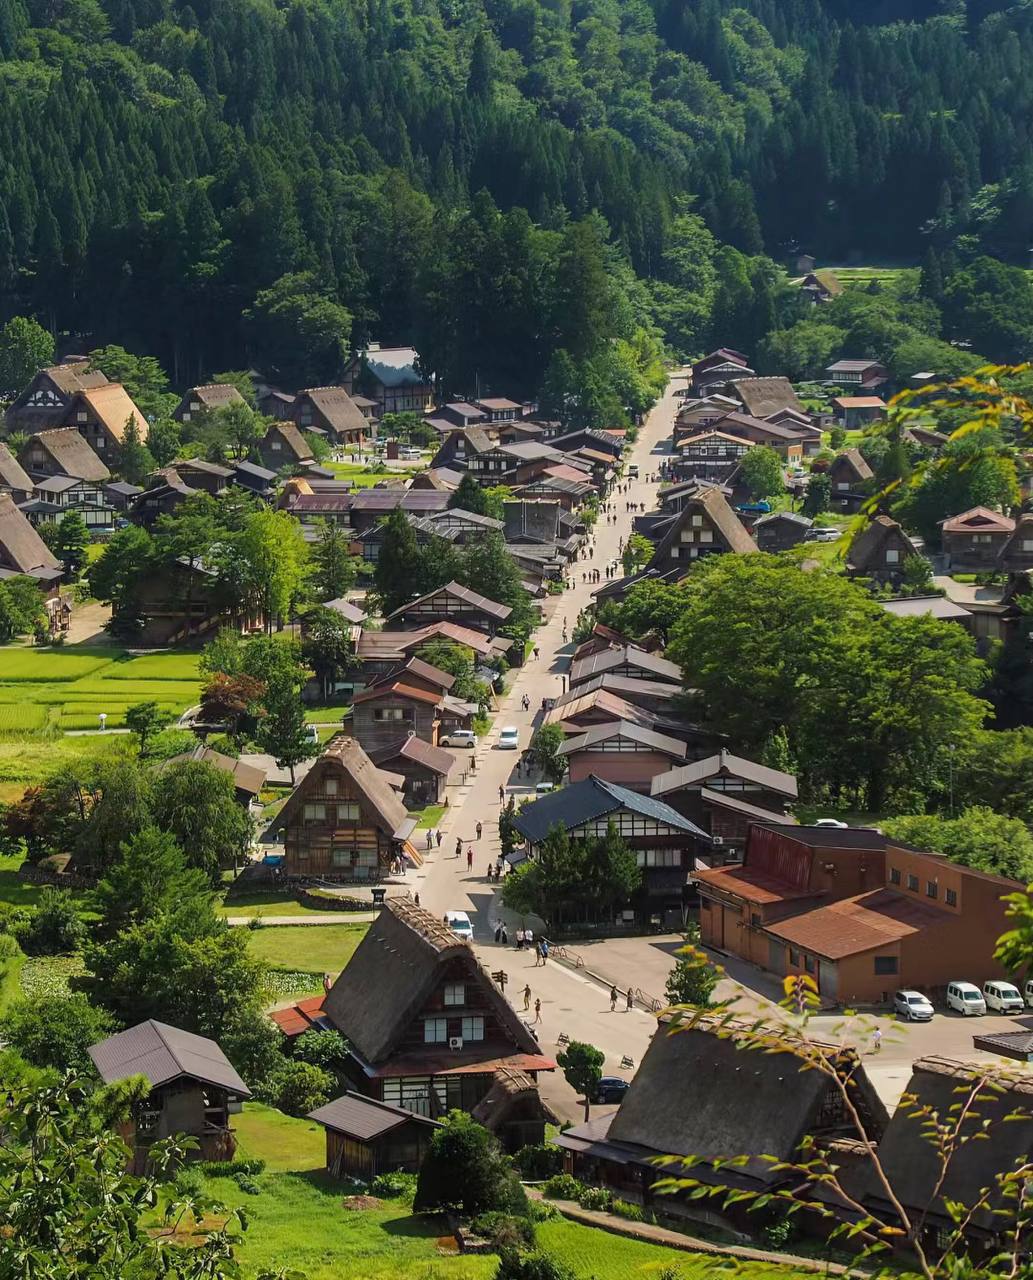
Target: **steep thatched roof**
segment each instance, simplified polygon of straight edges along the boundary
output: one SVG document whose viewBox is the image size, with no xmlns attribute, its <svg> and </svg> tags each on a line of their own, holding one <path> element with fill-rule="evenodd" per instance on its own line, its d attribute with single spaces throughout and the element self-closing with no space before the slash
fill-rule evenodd
<svg viewBox="0 0 1033 1280">
<path fill-rule="evenodd" d="M 803 406 L 788 378 L 782 377 L 753 377 L 734 380 L 732 384 L 735 392 L 741 400 L 747 413 L 758 418 L 764 418 L 784 408 L 790 408 L 797 411 L 803 411 Z"/>
<path fill-rule="evenodd" d="M 559 1119 L 541 1097 L 536 1083 L 525 1071 L 512 1067 L 502 1067 L 496 1070 L 492 1087 L 471 1112 L 472 1118 L 491 1132 L 496 1133 L 505 1125 L 512 1114 L 521 1104 L 537 1109 L 545 1121 L 558 1125 Z"/>
<path fill-rule="evenodd" d="M 853 572 L 862 573 L 875 566 L 877 559 L 880 564 L 885 563 L 882 553 L 888 542 L 899 543 L 905 558 L 918 555 L 918 551 L 898 522 L 885 515 L 879 515 L 855 536 L 850 546 L 847 559 L 847 568 Z"/>
<path fill-rule="evenodd" d="M 53 554 L 24 514 L 20 511 L 9 493 L 0 492 L 0 567 L 21 574 L 40 577 L 50 580 L 61 576 L 61 563 Z"/>
<path fill-rule="evenodd" d="M 745 554 L 757 551 L 757 546 L 732 508 L 717 488 L 702 488 L 694 495 L 688 498 L 654 553 L 649 567 L 665 563 L 672 547 L 679 544 L 682 529 L 690 526 L 692 516 L 703 512 L 730 552 Z"/>
</svg>

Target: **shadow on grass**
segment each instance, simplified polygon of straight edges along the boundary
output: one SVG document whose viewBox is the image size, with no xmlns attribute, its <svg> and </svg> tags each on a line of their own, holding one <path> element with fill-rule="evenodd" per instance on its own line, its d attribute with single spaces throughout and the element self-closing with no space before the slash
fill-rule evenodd
<svg viewBox="0 0 1033 1280">
<path fill-rule="evenodd" d="M 438 1239 L 452 1234 L 446 1215 L 437 1213 L 406 1213 L 401 1209 L 396 1217 L 381 1222 L 382 1229 L 389 1235 L 401 1237 L 425 1239 Z"/>
</svg>

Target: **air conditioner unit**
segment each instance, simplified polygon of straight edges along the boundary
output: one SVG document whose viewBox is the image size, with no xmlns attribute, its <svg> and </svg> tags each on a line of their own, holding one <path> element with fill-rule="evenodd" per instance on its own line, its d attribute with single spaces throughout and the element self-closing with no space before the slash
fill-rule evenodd
<svg viewBox="0 0 1033 1280">
<path fill-rule="evenodd" d="M 452 1050 L 462 1050 L 464 1041 L 461 1036 L 454 1036 L 449 1038 L 449 1048 Z"/>
<path fill-rule="evenodd" d="M 712 846 L 718 848 L 722 847 L 724 844 L 724 838 L 721 836 L 712 836 Z"/>
</svg>

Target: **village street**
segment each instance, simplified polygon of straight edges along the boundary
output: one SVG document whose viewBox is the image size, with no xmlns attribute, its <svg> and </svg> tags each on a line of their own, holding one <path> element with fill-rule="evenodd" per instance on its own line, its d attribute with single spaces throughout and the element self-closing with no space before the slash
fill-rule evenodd
<svg viewBox="0 0 1033 1280">
<path fill-rule="evenodd" d="M 490 733 L 476 755 L 476 771 L 453 794 L 441 828 L 445 838 L 418 875 L 409 877 L 411 888 L 431 911 L 466 910 L 470 915 L 481 960 L 491 971 L 507 973 L 507 992 L 517 1010 L 523 1010 L 523 988 L 532 987 L 528 1022 L 534 1020 L 534 999 L 541 998 L 541 1024 L 535 1027 L 545 1052 L 555 1052 L 559 1034 L 593 1043 L 607 1054 L 603 1073 L 631 1076 L 656 1025 L 653 1015 L 639 1006 L 627 1012 L 623 997 L 611 1013 L 608 991 L 600 982 L 553 961 L 536 968 L 534 954 L 515 950 L 512 937 L 519 922 L 497 905 L 497 889 L 487 881 L 487 868 L 499 855 L 498 822 L 500 785 L 519 799 L 533 789 L 534 782 L 516 775 L 520 753 L 494 747 L 501 727 L 518 728 L 521 751 L 527 747 L 541 718 L 542 699 L 560 696 L 574 645 L 569 636 L 580 611 L 589 604 L 595 585 L 581 581 L 585 570 L 605 567 L 620 556 L 620 542 L 631 533 L 633 514 L 625 509 L 628 501 L 654 509 L 658 485 L 652 478 L 667 452 L 677 404 L 673 391 L 684 383 L 675 378 L 649 416 L 625 461 L 639 466 L 640 476 L 626 493 L 614 493 L 592 532 L 590 559 L 572 562 L 569 589 L 546 602 L 549 617 L 533 636 L 541 656 L 529 660 L 516 676 L 501 704 Z M 677 939 L 645 938 L 595 944 L 591 950 L 601 958 L 598 972 L 624 989 L 630 985 L 662 1000 L 663 983 Z M 543 1093 L 568 1117 L 578 1114 L 573 1094 L 558 1072 L 555 1079 L 543 1079 Z M 498 918 L 507 919 L 511 938 L 508 949 L 493 943 L 493 924 Z M 652 963 L 629 963 L 628 948 L 650 954 Z M 473 871 L 467 872 L 466 849 L 474 850 Z M 462 839 L 463 856 L 455 858 L 456 836 Z M 524 693 L 530 699 L 530 711 L 521 710 Z M 477 821 L 484 827 L 481 839 L 476 838 Z M 616 524 L 607 523 L 607 514 L 617 515 Z M 627 1057 L 635 1067 L 621 1065 Z"/>
</svg>

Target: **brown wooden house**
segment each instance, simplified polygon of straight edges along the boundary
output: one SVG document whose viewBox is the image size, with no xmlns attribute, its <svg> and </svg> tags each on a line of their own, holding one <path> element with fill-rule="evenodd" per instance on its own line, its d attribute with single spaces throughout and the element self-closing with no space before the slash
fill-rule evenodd
<svg viewBox="0 0 1033 1280">
<path fill-rule="evenodd" d="M 5 424 L 8 433 L 23 432 L 33 434 L 62 426 L 67 421 L 66 413 L 75 395 L 82 390 L 107 385 L 108 379 L 102 371 L 89 369 L 89 357 L 70 357 L 60 364 L 40 369 L 5 413 Z"/>
<path fill-rule="evenodd" d="M 721 431 L 714 430 L 691 435 L 678 442 L 678 459 L 673 465 L 680 479 L 699 479 L 720 483 L 725 481 L 752 446 L 751 442 Z"/>
<path fill-rule="evenodd" d="M 437 743 L 438 718 L 443 696 L 440 691 L 429 691 L 408 685 L 401 678 L 374 684 L 353 697 L 352 732 L 364 749 L 371 754 L 396 743 L 411 732 L 429 743 Z"/>
<path fill-rule="evenodd" d="M 361 444 L 372 431 L 371 424 L 343 386 L 326 386 L 306 389 L 298 392 L 290 408 L 289 416 L 303 432 L 315 429 L 324 432 L 335 444 L 352 445 Z"/>
<path fill-rule="evenodd" d="M 189 388 L 172 414 L 174 419 L 182 423 L 188 423 L 201 417 L 206 413 L 234 405 L 247 403 L 235 385 L 229 384 L 205 384 Z"/>
<path fill-rule="evenodd" d="M 707 555 L 732 552 L 742 554 L 757 551 L 756 545 L 732 508 L 718 489 L 707 487 L 686 496 L 684 504 L 657 547 L 647 568 L 662 573 L 690 569 L 695 561 Z"/>
<path fill-rule="evenodd" d="M 404 804 L 355 738 L 341 736 L 334 738 L 290 796 L 275 822 L 284 832 L 285 864 L 287 876 L 313 876 L 342 881 L 376 882 L 387 875 L 393 862 L 404 856 L 413 861 L 419 858 L 407 841 L 417 822 L 407 814 Z"/>
<path fill-rule="evenodd" d="M 450 622 L 494 636 L 499 627 L 504 624 L 512 612 L 511 607 L 492 600 L 454 581 L 450 581 L 388 614 L 384 619 L 386 627 L 417 628 L 436 622 Z"/>
<path fill-rule="evenodd" d="M 573 689 L 602 674 L 635 679 L 643 679 L 672 686 L 669 692 L 669 697 L 681 689 L 682 675 L 680 667 L 657 652 L 648 651 L 630 643 L 603 649 L 574 659 L 570 666 L 569 687 Z"/>
<path fill-rule="evenodd" d="M 146 443 L 148 432 L 147 419 L 133 401 L 122 384 L 109 382 L 102 386 L 85 388 L 77 392 L 69 405 L 65 415 L 65 425 L 73 426 L 99 456 L 116 466 L 123 439 L 129 423 L 134 421 L 140 443 Z"/>
<path fill-rule="evenodd" d="M 440 1127 L 439 1122 L 404 1108 L 391 1105 L 350 1091 L 310 1113 L 308 1118 L 324 1128 L 326 1135 L 326 1170 L 331 1176 L 354 1178 L 368 1182 L 380 1175 L 395 1172 L 417 1172 L 428 1150 L 435 1130 Z"/>
<path fill-rule="evenodd" d="M 455 756 L 410 730 L 405 736 L 399 737 L 379 749 L 371 749 L 371 755 L 377 767 L 404 778 L 403 798 L 406 804 L 414 809 L 444 802 L 448 777 L 455 763 Z M 436 737 L 440 726 L 440 720 L 434 730 Z"/>
<path fill-rule="evenodd" d="M 1001 570 L 1012 574 L 1023 573 L 1033 569 L 1033 513 L 1027 513 L 1020 516 L 1010 537 L 1001 548 L 999 561 Z"/>
<path fill-rule="evenodd" d="M 827 472 L 831 486 L 831 501 L 833 506 L 843 511 L 856 511 L 864 501 L 865 495 L 864 488 L 873 478 L 874 473 L 858 449 L 850 448 L 837 455 L 830 465 Z"/>
<path fill-rule="evenodd" d="M 947 557 L 950 570 L 978 572 L 997 568 L 1004 548 L 1010 543 L 1015 531 L 1015 521 L 1009 517 L 985 507 L 977 507 L 941 522 L 942 547 Z"/>
<path fill-rule="evenodd" d="M 257 449 L 262 465 L 275 471 L 288 466 L 302 466 L 313 462 L 313 451 L 301 432 L 292 422 L 277 422 L 270 426 L 264 437 L 258 442 Z"/>
<path fill-rule="evenodd" d="M 5 443 L 0 443 L 0 490 L 9 493 L 17 503 L 28 502 L 33 495 L 34 482 Z"/>
<path fill-rule="evenodd" d="M 847 559 L 847 571 L 850 576 L 869 578 L 881 584 L 888 584 L 895 587 L 902 581 L 904 566 L 907 560 L 919 556 L 919 552 L 898 522 L 885 515 L 879 515 L 855 536 L 849 548 Z"/>
<path fill-rule="evenodd" d="M 73 427 L 48 429 L 33 435 L 23 446 L 18 456 L 19 462 L 33 478 L 57 475 L 66 475 L 97 482 L 110 480 L 111 472 L 105 463 Z"/>
<path fill-rule="evenodd" d="M 798 463 L 802 460 L 804 449 L 804 435 L 795 428 L 785 427 L 746 413 L 732 412 L 719 419 L 715 425 L 715 430 L 723 434 L 741 439 L 755 445 L 761 445 L 774 449 L 786 462 Z"/>
<path fill-rule="evenodd" d="M 584 732 L 567 738 L 558 753 L 566 759 L 570 783 L 581 782 L 593 775 L 647 794 L 653 779 L 686 760 L 686 746 L 683 741 L 635 722 L 615 720 L 590 726 Z"/>
<path fill-rule="evenodd" d="M 64 568 L 22 511 L 18 507 L 9 493 L 0 492 L 0 579 L 18 576 L 33 577 L 44 593 L 56 593 L 64 574 Z"/>
<path fill-rule="evenodd" d="M 132 1151 L 131 1172 L 141 1174 L 147 1170 L 150 1147 L 155 1142 L 181 1133 L 197 1140 L 198 1146 L 187 1158 L 215 1161 L 232 1160 L 237 1144 L 229 1120 L 236 1105 L 252 1095 L 216 1041 L 150 1019 L 89 1047 L 89 1054 L 104 1084 L 111 1085 L 138 1075 L 146 1078 L 152 1089 L 146 1098 L 133 1104 L 129 1120 L 121 1128 L 122 1136 Z"/>
<path fill-rule="evenodd" d="M 474 950 L 431 913 L 404 898 L 390 898 L 323 1002 L 326 1018 L 346 1039 L 349 1049 L 348 1072 L 363 1095 L 434 1119 L 455 1108 L 471 1112 L 491 1093 L 499 1071 L 522 1071 L 536 1084 L 539 1072 L 553 1070 L 556 1063 L 542 1054 L 534 1038 L 475 955 Z M 513 1128 L 505 1124 L 498 1135 L 506 1146 L 542 1141 L 547 1113 L 542 1107 L 537 1125 L 529 1126 L 524 1115 Z"/>
<path fill-rule="evenodd" d="M 798 513 L 781 511 L 761 516 L 753 525 L 752 533 L 760 550 L 772 553 L 788 550 L 800 544 L 813 524 L 812 520 Z"/>
</svg>

